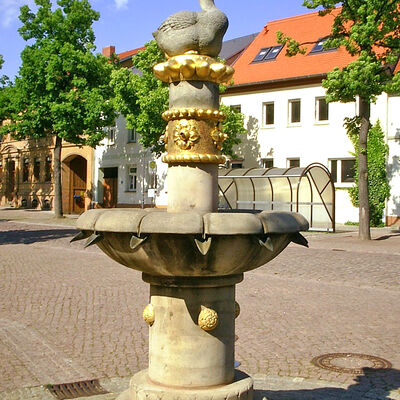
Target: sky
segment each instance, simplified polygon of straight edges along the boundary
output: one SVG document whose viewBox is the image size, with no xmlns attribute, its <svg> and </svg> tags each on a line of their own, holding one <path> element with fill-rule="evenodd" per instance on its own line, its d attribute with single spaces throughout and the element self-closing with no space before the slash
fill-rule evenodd
<svg viewBox="0 0 400 400">
<path fill-rule="evenodd" d="M 101 52 L 102 47 L 114 45 L 117 53 L 141 47 L 148 41 L 152 39 L 152 32 L 170 15 L 176 12 L 185 10 L 200 11 L 198 0 L 103 0 L 89 0 L 93 9 L 100 12 L 100 19 L 93 24 L 96 41 L 97 51 Z M 227 40 L 261 31 L 268 21 L 289 17 L 309 12 L 302 4 L 303 0 L 247 0 L 243 1 L 235 0 L 215 0 L 215 4 L 229 17 L 229 27 L 224 39 Z M 0 75 L 4 74 L 12 78 L 17 74 L 20 64 L 20 54 L 27 43 L 20 37 L 17 30 L 20 26 L 19 16 L 19 8 L 26 3 L 32 8 L 34 4 L 34 0 L 0 0 L 0 53 L 4 58 L 4 63 Z"/>
</svg>

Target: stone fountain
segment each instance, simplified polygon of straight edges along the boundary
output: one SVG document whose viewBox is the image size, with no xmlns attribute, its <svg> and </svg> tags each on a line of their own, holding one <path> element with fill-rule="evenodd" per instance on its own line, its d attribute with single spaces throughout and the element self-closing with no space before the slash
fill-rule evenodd
<svg viewBox="0 0 400 400">
<path fill-rule="evenodd" d="M 182 12 L 169 17 L 153 35 L 167 56 L 167 61 L 154 67 L 155 76 L 169 84 L 169 109 L 162 116 L 169 123 L 163 136 L 167 151 L 162 160 L 168 164 L 168 209 L 108 209 L 90 210 L 81 215 L 76 224 L 81 231 L 74 240 L 87 239 L 87 246 L 96 244 L 110 257 L 125 266 L 142 272 L 142 279 L 150 285 L 150 301 L 142 314 L 149 327 L 149 368 L 132 376 L 129 390 L 119 395 L 118 400 L 150 399 L 187 400 L 252 399 L 252 378 L 234 368 L 235 318 L 239 315 L 240 307 L 235 301 L 235 285 L 243 279 L 243 273 L 263 265 L 275 257 L 292 241 L 304 245 L 308 244 L 298 231 L 308 230 L 308 223 L 300 214 L 283 212 L 218 212 L 218 165 L 226 161 L 219 151 L 226 137 L 220 127 L 225 115 L 219 109 L 219 83 L 228 82 L 232 77 L 234 69 L 216 60 L 228 22 L 225 15 L 215 7 L 213 0 L 200 0 L 201 13 Z"/>
</svg>

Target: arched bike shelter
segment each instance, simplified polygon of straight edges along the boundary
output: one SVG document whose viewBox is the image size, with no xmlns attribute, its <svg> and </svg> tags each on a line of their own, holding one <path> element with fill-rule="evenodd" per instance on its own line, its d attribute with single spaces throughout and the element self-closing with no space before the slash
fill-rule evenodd
<svg viewBox="0 0 400 400">
<path fill-rule="evenodd" d="M 219 187 L 219 208 L 224 209 L 253 210 L 269 210 L 299 212 L 309 221 L 310 229 L 335 231 L 335 188 L 329 171 L 323 164 L 313 163 L 304 168 L 300 167 L 284 168 L 275 168 L 263 169 L 259 168 L 237 169 L 220 168 L 218 181 Z"/>
</svg>

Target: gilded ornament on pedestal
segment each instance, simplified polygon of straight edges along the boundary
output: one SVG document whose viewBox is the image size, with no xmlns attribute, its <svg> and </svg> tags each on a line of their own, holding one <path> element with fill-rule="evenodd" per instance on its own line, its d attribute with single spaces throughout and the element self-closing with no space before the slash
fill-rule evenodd
<svg viewBox="0 0 400 400">
<path fill-rule="evenodd" d="M 174 56 L 170 58 L 165 62 L 155 65 L 153 69 L 154 75 L 159 79 L 165 82 L 171 82 L 187 80 L 194 80 L 209 81 L 217 83 L 225 83 L 230 81 L 234 73 L 234 69 L 230 66 L 219 62 L 213 58 L 208 56 L 195 54 L 184 54 L 182 55 Z"/>
<path fill-rule="evenodd" d="M 152 326 L 155 320 L 155 316 L 154 309 L 153 305 L 149 304 L 145 307 L 145 308 L 143 312 L 143 318 L 148 325 L 151 326 Z"/>
<path fill-rule="evenodd" d="M 198 317 L 198 324 L 200 328 L 206 331 L 211 331 L 215 329 L 217 327 L 218 323 L 218 315 L 216 311 L 210 308 L 204 307 L 206 306 L 201 306 L 201 311 Z"/>
<path fill-rule="evenodd" d="M 225 156 L 213 154 L 167 154 L 162 156 L 162 161 L 165 163 L 178 163 L 185 162 L 196 163 L 219 164 L 225 164 L 226 160 Z"/>
<path fill-rule="evenodd" d="M 191 118 L 203 120 L 210 120 L 220 122 L 226 120 L 226 115 L 221 110 L 207 109 L 208 110 L 193 108 L 180 108 L 178 109 L 172 109 L 165 111 L 162 115 L 163 119 L 167 121 L 175 120 L 180 119 L 191 119 Z"/>
<path fill-rule="evenodd" d="M 227 134 L 222 132 L 218 127 L 215 127 L 210 133 L 212 139 L 214 144 L 218 150 L 221 150 L 224 142 L 228 137 L 228 135 Z"/>
<path fill-rule="evenodd" d="M 235 320 L 240 314 L 240 307 L 239 303 L 235 301 Z"/>
<path fill-rule="evenodd" d="M 166 145 L 164 146 L 166 151 L 168 150 L 168 128 L 167 126 L 164 132 L 160 137 L 160 141 L 161 141 Z"/>
<path fill-rule="evenodd" d="M 193 146 L 200 138 L 199 132 L 197 127 L 194 121 L 190 121 L 188 120 L 182 119 L 175 125 L 174 140 L 176 144 L 179 148 L 183 150 L 187 150 L 193 147 Z"/>
</svg>

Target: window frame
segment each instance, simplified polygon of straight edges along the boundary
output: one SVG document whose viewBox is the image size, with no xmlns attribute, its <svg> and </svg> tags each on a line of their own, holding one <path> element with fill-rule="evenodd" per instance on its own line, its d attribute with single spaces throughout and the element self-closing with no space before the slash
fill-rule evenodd
<svg viewBox="0 0 400 400">
<path fill-rule="evenodd" d="M 30 165 L 29 159 L 30 158 L 27 157 L 23 158 L 22 175 L 22 183 L 28 183 L 29 181 L 29 170 L 30 168 L 29 163 Z"/>
<path fill-rule="evenodd" d="M 39 157 L 35 157 L 34 159 L 33 166 L 33 181 L 36 182 L 40 182 L 41 174 L 41 161 Z"/>
<path fill-rule="evenodd" d="M 231 159 L 229 163 L 230 165 L 228 166 L 232 169 L 236 169 L 243 168 L 244 160 L 245 159 L 239 158 L 237 159 Z M 235 166 L 235 167 L 232 165 L 239 165 L 240 163 L 240 166 Z"/>
<path fill-rule="evenodd" d="M 135 128 L 131 129 L 128 129 L 128 138 L 127 143 L 137 143 L 138 141 L 138 134 Z M 134 139 L 131 138 L 134 136 Z"/>
<path fill-rule="evenodd" d="M 300 157 L 288 157 L 286 160 L 287 168 L 299 168 L 301 164 L 300 163 Z M 298 161 L 298 165 L 289 165 L 294 161 Z"/>
<path fill-rule="evenodd" d="M 257 54 L 252 61 L 252 63 L 258 63 L 274 61 L 280 53 L 283 48 L 283 45 L 275 45 L 273 46 L 265 47 L 261 48 Z M 265 51 L 265 54 L 260 54 Z"/>
<path fill-rule="evenodd" d="M 356 161 L 355 157 L 345 157 L 341 158 L 331 158 L 327 161 L 329 161 L 329 170 L 331 174 L 332 180 L 336 188 L 337 187 L 353 187 L 355 184 L 355 165 Z M 345 161 L 353 161 L 354 163 L 354 176 L 353 180 L 349 181 L 350 180 L 344 181 L 343 178 L 343 169 L 342 162 Z M 333 162 L 336 162 L 336 174 L 335 173 L 334 175 L 332 169 L 333 167 Z"/>
<path fill-rule="evenodd" d="M 263 102 L 263 126 L 267 128 L 274 128 L 275 126 L 275 102 L 273 101 L 269 101 L 267 102 Z M 267 123 L 267 115 L 268 115 L 267 111 L 267 107 L 272 105 L 273 107 L 273 122 L 271 123 Z"/>
<path fill-rule="evenodd" d="M 329 37 L 323 37 L 318 39 L 318 40 L 308 54 L 309 55 L 319 54 L 329 52 L 335 51 L 338 49 L 334 47 L 328 49 L 324 49 L 324 43 L 331 37 L 327 36 Z M 317 48 L 318 46 L 318 50 Z"/>
<path fill-rule="evenodd" d="M 262 158 L 262 168 L 267 169 L 274 168 L 274 158 L 272 157 L 264 157 L 266 158 Z M 272 165 L 268 167 L 267 165 L 266 167 L 266 163 L 268 162 L 272 162 Z"/>
<path fill-rule="evenodd" d="M 129 192 L 137 192 L 138 186 L 138 174 L 137 170 L 138 170 L 137 164 L 131 164 L 127 166 L 127 187 L 126 191 Z M 134 186 L 132 189 L 131 186 L 131 177 L 134 177 Z M 130 171 L 132 170 L 130 169 L 134 169 L 136 170 L 134 173 Z"/>
<path fill-rule="evenodd" d="M 330 103 L 326 102 L 326 97 L 324 96 L 318 96 L 316 97 L 315 98 L 315 123 L 318 124 L 328 124 L 329 122 L 329 104 Z M 325 119 L 320 119 L 320 104 L 321 100 L 324 100 L 326 105 L 327 114 L 327 118 Z"/>
<path fill-rule="evenodd" d="M 51 156 L 47 155 L 45 159 L 45 182 L 51 182 L 52 178 L 52 160 Z"/>
<path fill-rule="evenodd" d="M 296 98 L 294 99 L 289 99 L 288 102 L 288 125 L 291 126 L 297 126 L 301 125 L 301 100 L 300 98 Z M 299 121 L 292 121 L 293 113 L 293 104 L 295 103 L 299 103 Z"/>
<path fill-rule="evenodd" d="M 110 126 L 106 128 L 107 130 L 107 145 L 110 146 L 115 145 L 116 137 L 116 126 Z M 114 132 L 113 133 L 113 134 L 110 133 Z"/>
<path fill-rule="evenodd" d="M 241 113 L 242 112 L 241 109 L 241 104 L 236 104 L 232 105 L 229 105 L 230 109 L 234 110 L 233 111 L 237 113 Z"/>
</svg>

